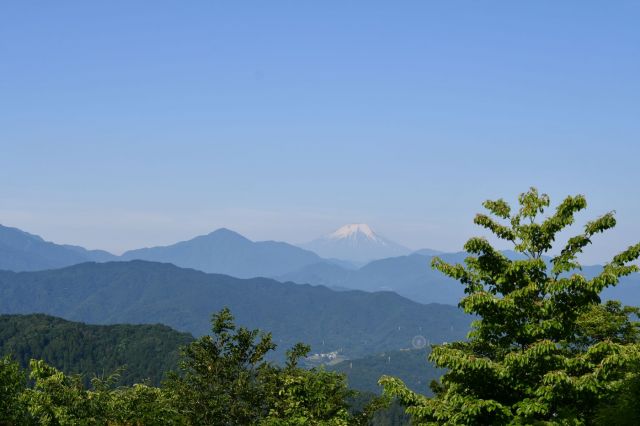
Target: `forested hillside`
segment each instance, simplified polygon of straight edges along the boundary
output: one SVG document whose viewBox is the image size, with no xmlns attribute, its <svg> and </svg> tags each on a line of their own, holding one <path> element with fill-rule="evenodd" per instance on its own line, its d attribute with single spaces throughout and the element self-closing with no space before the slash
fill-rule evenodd
<svg viewBox="0 0 640 426">
<path fill-rule="evenodd" d="M 0 315 L 0 360 L 7 356 L 16 361 L 22 369 L 28 370 L 32 359 L 41 360 L 67 375 L 80 374 L 84 388 L 92 389 L 91 380 L 95 377 L 105 378 L 118 370 L 120 379 L 115 385 L 123 386 L 147 382 L 154 386 L 159 386 L 162 380 L 168 377 L 166 373 L 178 370 L 179 349 L 188 347 L 194 340 L 191 335 L 177 332 L 163 325 L 116 325 L 100 326 L 68 321 L 42 314 L 24 315 Z M 369 357 L 363 360 L 353 360 L 354 370 L 344 371 L 349 378 L 348 384 L 359 391 L 366 388 L 360 385 L 376 383 L 382 372 L 387 373 L 398 370 L 378 366 L 371 367 Z M 380 410 L 372 417 L 371 425 L 380 426 L 394 424 L 406 424 L 408 418 L 396 403 L 388 408 Z M 408 368 L 417 367 L 415 362 L 405 363 L 410 359 L 419 358 L 421 362 L 415 374 L 422 374 L 424 369 L 424 352 L 411 351 L 412 357 L 401 356 L 407 352 L 393 353 L 394 360 L 405 364 L 401 377 L 409 377 Z M 351 413 L 361 412 L 373 397 L 376 389 L 370 386 L 374 392 L 362 392 L 348 398 Z M 342 372 L 342 363 L 328 370 Z M 0 370 L 9 366 L 0 362 Z M 374 362 L 377 357 L 370 357 Z M 363 363 L 366 368 L 360 368 Z"/>
<path fill-rule="evenodd" d="M 348 385 L 355 390 L 380 394 L 383 388 L 378 385 L 378 380 L 385 375 L 400 378 L 412 391 L 426 395 L 432 394 L 429 384 L 432 380 L 440 378 L 445 370 L 435 368 L 433 364 L 427 360 L 430 350 L 426 349 L 412 349 L 414 350 L 391 351 L 367 356 L 362 358 L 344 361 L 329 367 L 330 370 L 346 374 Z"/>
<path fill-rule="evenodd" d="M 212 316 L 210 334 L 191 341 L 180 349 L 180 361 L 177 365 L 178 373 L 170 373 L 158 388 L 145 383 L 119 387 L 109 376 L 95 379 L 83 384 L 80 376 L 66 374 L 43 360 L 31 359 L 27 371 L 13 360 L 11 355 L 0 357 L 0 425 L 58 424 L 187 425 L 229 425 L 260 424 L 265 426 L 314 424 L 323 425 L 377 425 L 404 424 L 406 419 L 397 404 L 386 410 L 382 399 L 348 390 L 344 375 L 322 369 L 307 369 L 297 366 L 309 352 L 309 346 L 299 343 L 288 349 L 286 363 L 279 365 L 267 361 L 265 356 L 275 348 L 271 334 L 236 326 L 230 310 L 224 309 Z M 123 333 L 114 333 L 115 327 L 86 326 L 40 315 L 2 317 L 3 325 L 15 335 L 11 340 L 20 341 L 21 333 L 15 328 L 22 326 L 30 338 L 44 326 L 75 335 L 87 328 L 122 337 Z M 63 359 L 68 352 L 61 346 L 65 343 L 73 345 L 73 339 L 46 332 L 37 336 L 52 337 L 49 354 L 50 359 Z M 129 343 L 126 336 L 124 340 L 110 342 L 116 347 Z M 151 326 L 132 326 L 128 328 L 148 331 Z M 33 352 L 27 343 L 22 346 L 23 352 Z M 87 338 L 87 342 L 100 343 L 105 340 Z M 138 333 L 138 337 L 145 338 L 144 333 Z"/>
<path fill-rule="evenodd" d="M 109 374 L 121 367 L 126 367 L 120 374 L 122 384 L 131 384 L 149 380 L 151 384 L 158 385 L 167 371 L 176 369 L 179 349 L 194 340 L 190 334 L 178 332 L 164 325 L 89 325 L 40 314 L 30 315 L 0 315 L 0 358 L 5 355 L 12 355 L 24 369 L 28 366 L 30 359 L 40 359 L 68 374 L 81 373 L 86 385 L 92 377 Z"/>
<path fill-rule="evenodd" d="M 96 324 L 131 323 L 161 323 L 198 336 L 207 332 L 211 313 L 226 307 L 231 307 L 240 325 L 272 331 L 280 352 L 298 342 L 310 343 L 313 352 L 341 351 L 350 358 L 411 347 L 414 336 L 421 335 L 432 343 L 463 339 L 468 331 L 470 318 L 456 307 L 436 304 L 424 305 L 413 302 L 389 292 L 370 293 L 358 291 L 336 292 L 324 287 L 284 283 L 262 278 L 244 280 L 217 274 L 208 274 L 171 265 L 142 261 L 126 262 L 88 263 L 57 270 L 22 273 L 0 271 L 0 313 L 27 313 L 40 312 L 72 320 Z"/>
</svg>

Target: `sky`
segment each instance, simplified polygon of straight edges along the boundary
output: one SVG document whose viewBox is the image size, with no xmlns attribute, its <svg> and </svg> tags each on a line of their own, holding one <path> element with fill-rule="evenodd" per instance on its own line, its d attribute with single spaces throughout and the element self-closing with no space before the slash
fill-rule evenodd
<svg viewBox="0 0 640 426">
<path fill-rule="evenodd" d="M 585 194 L 590 205 L 576 225 L 615 209 L 619 227 L 594 241 L 583 260 L 598 263 L 640 239 L 640 25 L 640 3 L 581 1 L 458 1 L 186 2 L 156 1 L 60 2 L 9 1 L 0 3 L 0 223 L 35 233 L 49 240 L 120 252 L 128 249 L 173 243 L 226 226 L 256 240 L 272 239 L 301 244 L 351 222 L 368 223 L 377 233 L 409 247 L 458 251 L 472 235 L 485 235 L 471 221 L 485 199 L 504 198 L 515 203 L 518 195 L 533 185 L 557 202 L 569 194 Z"/>
</svg>

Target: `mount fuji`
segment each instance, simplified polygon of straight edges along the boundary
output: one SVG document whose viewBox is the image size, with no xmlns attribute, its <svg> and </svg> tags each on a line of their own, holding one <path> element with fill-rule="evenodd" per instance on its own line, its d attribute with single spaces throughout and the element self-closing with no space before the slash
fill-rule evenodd
<svg viewBox="0 0 640 426">
<path fill-rule="evenodd" d="M 302 247 L 312 251 L 325 258 L 331 258 L 345 260 L 358 263 L 363 263 L 382 258 L 400 256 L 409 254 L 411 250 L 387 239 L 375 233 L 368 224 L 349 224 L 343 226 L 332 233 L 303 245 Z"/>
</svg>

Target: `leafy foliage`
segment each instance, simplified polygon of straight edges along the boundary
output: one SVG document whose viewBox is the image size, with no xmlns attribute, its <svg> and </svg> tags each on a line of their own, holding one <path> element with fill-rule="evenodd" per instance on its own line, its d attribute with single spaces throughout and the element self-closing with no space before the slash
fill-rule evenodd
<svg viewBox="0 0 640 426">
<path fill-rule="evenodd" d="M 636 374 L 630 374 L 628 378 L 624 380 L 619 389 L 609 400 L 599 405 L 594 422 L 595 425 L 607 426 L 611 425 L 622 426 L 635 426 L 640 424 L 640 376 Z M 640 366 L 636 366 L 633 371 L 640 371 Z"/>
<path fill-rule="evenodd" d="M 18 364 L 14 362 L 7 356 L 0 358 L 0 425 L 7 425 L 18 424 L 23 420 L 24 414 L 24 408 L 19 398 L 26 388 L 26 378 L 24 374 L 20 369 Z"/>
<path fill-rule="evenodd" d="M 179 374 L 174 372 L 160 388 L 144 384 L 116 387 L 120 379 L 117 372 L 106 378 L 93 378 L 88 388 L 79 374 L 65 374 L 41 360 L 30 360 L 29 387 L 17 362 L 4 358 L 0 364 L 0 424 L 79 425 L 147 425 L 231 425 L 244 424 L 279 425 L 320 425 L 335 426 L 368 424 L 373 417 L 375 410 L 385 404 L 385 400 L 375 399 L 360 412 L 354 413 L 349 410 L 348 401 L 357 394 L 348 389 L 344 375 L 319 369 L 306 370 L 298 366 L 298 361 L 308 353 L 309 347 L 300 343 L 287 352 L 287 365 L 279 366 L 265 361 L 265 356 L 275 348 L 269 334 L 236 326 L 228 309 L 224 309 L 212 318 L 212 334 L 203 337 L 182 348 Z"/>
<path fill-rule="evenodd" d="M 485 238 L 471 238 L 463 247 L 470 254 L 464 265 L 447 263 L 437 258 L 431 263 L 435 268 L 462 283 L 466 294 L 459 304 L 466 312 L 478 316 L 466 342 L 438 345 L 433 348 L 430 358 L 437 366 L 448 370 L 440 382 L 433 385 L 436 397 L 428 398 L 410 391 L 400 380 L 389 377 L 381 378 L 386 394 L 399 398 L 416 422 L 423 424 L 529 424 L 540 422 L 551 424 L 587 424 L 593 422 L 599 406 L 621 390 L 640 358 L 640 350 L 628 314 L 634 312 L 614 304 L 599 307 L 601 290 L 618 283 L 619 278 L 638 271 L 638 266 L 630 264 L 640 256 L 640 244 L 631 247 L 614 257 L 597 276 L 587 280 L 579 271 L 578 256 L 595 235 L 615 226 L 614 215 L 610 213 L 588 223 L 581 234 L 571 238 L 548 265 L 541 256 L 550 251 L 559 232 L 574 223 L 575 214 L 587 207 L 584 196 L 567 197 L 551 215 L 539 220 L 550 204 L 549 197 L 533 188 L 519 197 L 520 208 L 515 214 L 504 200 L 484 202 L 491 215 L 477 214 L 475 223 L 489 230 L 496 236 L 513 244 L 515 251 L 524 255 L 524 259 L 512 260 L 495 250 Z"/>
<path fill-rule="evenodd" d="M 201 338 L 184 348 L 180 365 L 181 373 L 172 375 L 166 385 L 173 395 L 179 395 L 175 404 L 191 424 L 212 424 L 231 425 L 240 424 L 295 425 L 317 424 L 328 425 L 346 425 L 353 419 L 347 409 L 347 398 L 353 394 L 348 390 L 344 376 L 322 370 L 308 370 L 297 367 L 299 360 L 309 352 L 309 346 L 298 344 L 288 351 L 286 366 L 280 367 L 264 360 L 267 353 L 275 349 L 271 335 L 235 326 L 229 309 L 224 309 L 212 318 L 212 334 Z"/>
<path fill-rule="evenodd" d="M 183 375 L 172 374 L 167 384 L 180 398 L 175 402 L 194 424 L 211 424 L 217 421 L 221 424 L 255 424 L 257 420 L 265 415 L 268 409 L 266 384 L 260 379 L 275 368 L 264 360 L 265 355 L 275 347 L 269 335 L 259 335 L 258 331 L 244 328 L 236 330 L 230 311 L 226 309 L 213 317 L 212 324 L 212 336 L 204 336 L 183 349 L 183 359 L 180 364 Z"/>
<path fill-rule="evenodd" d="M 359 392 L 358 394 L 348 399 L 351 413 L 361 413 L 368 410 L 369 413 L 365 422 L 359 422 L 370 426 L 403 426 L 410 425 L 410 417 L 404 412 L 404 408 L 395 400 L 379 399 L 377 394 L 366 392 Z"/>
<path fill-rule="evenodd" d="M 40 360 L 33 360 L 30 364 L 30 377 L 34 382 L 33 387 L 26 389 L 20 398 L 27 411 L 25 424 L 33 423 L 41 425 L 144 424 L 179 424 L 184 422 L 178 413 L 170 404 L 170 400 L 163 390 L 142 384 L 137 384 L 131 387 L 112 388 L 113 382 L 117 381 L 117 376 L 113 376 L 105 380 L 93 379 L 93 390 L 84 389 L 80 375 L 68 376 Z"/>
</svg>

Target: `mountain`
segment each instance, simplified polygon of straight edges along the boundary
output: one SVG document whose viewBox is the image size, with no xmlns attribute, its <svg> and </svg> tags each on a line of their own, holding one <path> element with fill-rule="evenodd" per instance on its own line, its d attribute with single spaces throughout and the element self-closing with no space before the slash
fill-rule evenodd
<svg viewBox="0 0 640 426">
<path fill-rule="evenodd" d="M 87 250 L 79 246 L 61 245 L 46 241 L 39 236 L 28 233 L 15 228 L 0 225 L 0 269 L 15 271 L 30 271 L 59 268 L 89 261 L 104 261 L 116 259 L 110 253 L 98 250 Z"/>
<path fill-rule="evenodd" d="M 338 266 L 321 263 L 310 265 L 277 278 L 282 281 L 290 281 L 302 284 L 322 285 L 337 289 L 354 289 L 366 291 L 393 291 L 402 296 L 421 303 L 440 303 L 456 305 L 463 295 L 463 287 L 457 282 L 432 269 L 430 265 L 431 257 L 415 254 L 407 256 L 394 257 L 373 261 L 356 270 L 349 270 Z M 443 255 L 444 260 L 457 259 L 457 255 Z"/>
<path fill-rule="evenodd" d="M 141 382 L 148 379 L 153 385 L 158 385 L 168 370 L 176 369 L 177 365 L 179 348 L 191 342 L 194 338 L 189 334 L 181 333 L 163 325 L 89 325 L 40 314 L 29 315 L 0 315 L 0 356 L 11 355 L 23 368 L 27 367 L 30 359 L 41 359 L 66 373 L 73 374 L 82 374 L 86 384 L 95 376 L 113 373 L 118 367 L 127 366 L 121 373 L 120 383 L 127 385 Z"/>
<path fill-rule="evenodd" d="M 415 254 L 431 257 L 440 255 L 445 253 L 444 252 L 437 250 L 426 248 L 418 250 L 417 250 L 412 253 Z"/>
<path fill-rule="evenodd" d="M 356 289 L 366 291 L 393 291 L 406 298 L 421 303 L 439 303 L 456 305 L 464 295 L 464 287 L 458 282 L 431 268 L 432 256 L 426 256 L 414 253 L 408 256 L 401 256 L 373 261 L 356 270 L 350 270 L 339 266 L 322 263 L 310 265 L 278 277 L 282 281 L 290 281 L 302 284 L 323 285 L 337 290 Z M 630 305 L 640 306 L 640 273 L 622 278 L 618 286 L 604 290 L 602 296 L 603 300 L 616 299 Z M 450 263 L 462 263 L 467 255 L 464 251 L 457 253 L 445 253 L 437 256 Z M 582 273 L 589 278 L 599 273 L 603 266 L 584 266 Z M 505 255 L 512 259 L 522 258 L 522 254 L 506 251 Z"/>
<path fill-rule="evenodd" d="M 190 240 L 163 247 L 146 248 L 128 251 L 119 257 L 102 250 L 89 250 L 73 245 L 61 245 L 46 241 L 40 237 L 17 229 L 0 225 L 0 270 L 21 271 L 33 271 L 60 268 L 90 261 L 101 262 L 136 259 L 172 263 L 178 266 L 246 278 L 261 276 L 270 277 L 280 275 L 319 262 L 339 265 L 347 269 L 356 267 L 349 262 L 335 259 L 324 260 L 314 253 L 286 243 L 270 241 L 254 242 L 228 229 L 219 229 L 207 235 L 199 236 Z"/>
<path fill-rule="evenodd" d="M 437 304 L 423 305 L 389 292 L 333 291 L 325 287 L 284 283 L 265 278 L 243 279 L 179 268 L 173 265 L 142 261 L 126 262 L 87 263 L 56 270 L 18 273 L 0 270 L 0 313 L 12 314 L 41 312 L 71 320 L 97 324 L 130 323 L 161 323 L 181 331 L 186 331 L 198 336 L 209 332 L 211 314 L 228 305 L 240 325 L 271 331 L 281 353 L 300 341 L 310 344 L 314 352 L 327 352 L 339 350 L 348 358 L 409 347 L 415 335 L 423 335 L 432 342 L 451 341 L 465 338 L 471 318 L 455 307 Z"/>
<path fill-rule="evenodd" d="M 317 254 L 286 243 L 270 241 L 254 242 L 233 231 L 223 228 L 206 235 L 196 237 L 190 240 L 181 242 L 168 246 L 139 249 L 126 252 L 122 255 L 121 260 L 132 260 L 136 259 L 160 262 L 168 262 L 180 267 L 196 269 L 205 272 L 213 272 L 243 278 L 248 278 L 261 276 L 268 277 L 276 276 L 323 260 Z"/>
<path fill-rule="evenodd" d="M 350 224 L 342 227 L 330 234 L 315 240 L 302 246 L 304 248 L 311 250 L 325 258 L 333 258 L 342 259 L 353 262 L 363 263 L 375 259 L 408 254 L 410 250 L 378 235 L 367 224 Z"/>
<path fill-rule="evenodd" d="M 105 250 L 92 250 L 86 249 L 80 246 L 64 244 L 62 247 L 80 254 L 87 259 L 84 261 L 104 262 L 117 260 L 119 257 Z M 70 265 L 64 265 L 67 266 L 72 266 Z"/>
</svg>

